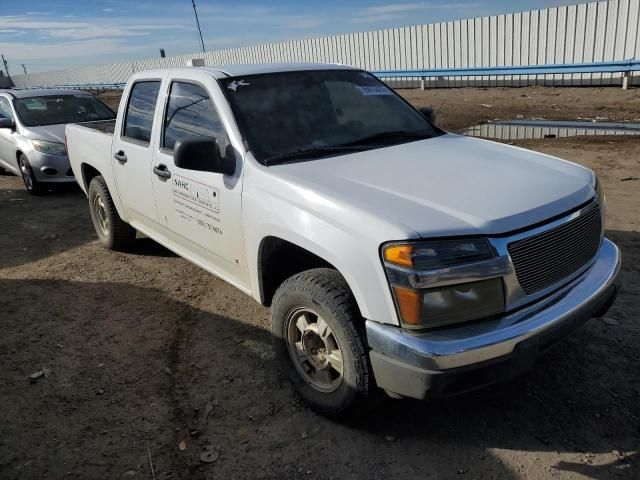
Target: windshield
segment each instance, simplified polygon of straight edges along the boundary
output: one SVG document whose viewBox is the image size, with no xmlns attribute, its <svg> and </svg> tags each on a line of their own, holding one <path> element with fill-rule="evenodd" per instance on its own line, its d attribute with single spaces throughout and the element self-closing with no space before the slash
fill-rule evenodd
<svg viewBox="0 0 640 480">
<path fill-rule="evenodd" d="M 26 126 L 40 126 L 112 119 L 116 116 L 106 105 L 91 96 L 83 95 L 52 95 L 44 96 L 18 98 L 14 100 L 14 107 L 21 122 Z"/>
<path fill-rule="evenodd" d="M 355 70 L 323 70 L 319 71 L 302 71 L 232 77 L 221 80 L 222 87 L 230 103 L 243 134 L 257 160 L 268 165 L 271 160 L 288 159 L 312 153 L 316 156 L 331 155 L 375 148 L 432 137 L 442 133 L 387 86 L 369 73 Z"/>
</svg>

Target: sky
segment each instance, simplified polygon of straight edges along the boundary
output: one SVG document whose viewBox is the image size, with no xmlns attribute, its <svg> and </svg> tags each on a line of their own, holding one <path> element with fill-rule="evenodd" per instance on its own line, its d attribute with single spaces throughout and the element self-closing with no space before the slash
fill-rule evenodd
<svg viewBox="0 0 640 480">
<path fill-rule="evenodd" d="M 0 51 L 8 61 L 11 75 L 21 74 L 25 63 L 28 72 L 65 69 L 80 66 L 116 63 L 157 56 L 160 48 L 164 48 L 168 56 L 201 51 L 191 0 L 21 0 L 0 0 Z M 555 6 L 582 3 L 578 0 L 476 0 L 422 1 L 400 0 L 379 1 L 345 0 L 285 0 L 281 1 L 239 0 L 195 0 L 206 49 L 210 50 L 336 34 L 412 25 L 545 8 Z"/>
</svg>

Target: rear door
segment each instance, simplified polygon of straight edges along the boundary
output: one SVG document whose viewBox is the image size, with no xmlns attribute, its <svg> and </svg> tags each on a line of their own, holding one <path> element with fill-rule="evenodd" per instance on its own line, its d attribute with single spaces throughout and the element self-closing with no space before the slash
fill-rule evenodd
<svg viewBox="0 0 640 480">
<path fill-rule="evenodd" d="M 195 70 L 187 79 L 173 79 L 164 89 L 166 95 L 162 129 L 158 135 L 158 145 L 155 150 L 155 168 L 166 176 L 154 175 L 153 181 L 159 216 L 166 226 L 166 235 L 172 249 L 237 286 L 245 289 L 249 286 L 241 221 L 241 158 L 232 145 L 222 118 L 216 106 L 217 101 L 224 101 L 218 84 L 210 75 Z M 173 153 L 175 142 L 181 139 L 196 136 L 212 137 L 217 141 L 220 154 L 233 156 L 236 162 L 236 172 L 230 176 L 210 171 L 193 171 L 177 167 L 174 162 Z"/>
<path fill-rule="evenodd" d="M 151 178 L 152 174 L 153 142 L 154 119 L 161 85 L 161 79 L 141 79 L 135 81 L 129 91 L 120 125 L 116 127 L 113 143 L 113 168 L 119 194 L 124 204 L 129 221 L 133 226 L 147 233 L 163 229 L 159 226 Z"/>
</svg>

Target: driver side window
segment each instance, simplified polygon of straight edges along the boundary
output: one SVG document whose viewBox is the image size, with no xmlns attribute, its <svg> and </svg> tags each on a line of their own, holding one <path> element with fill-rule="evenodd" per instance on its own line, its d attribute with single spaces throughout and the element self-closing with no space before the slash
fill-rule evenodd
<svg viewBox="0 0 640 480">
<path fill-rule="evenodd" d="M 176 141 L 186 137 L 211 137 L 217 141 L 221 156 L 225 156 L 225 150 L 229 144 L 229 140 L 213 102 L 204 88 L 195 84 L 183 82 L 172 82 L 169 99 L 166 109 L 162 139 L 162 148 L 173 151 Z"/>
<path fill-rule="evenodd" d="M 13 118 L 13 116 L 9 100 L 4 97 L 0 97 L 0 116 L 11 119 Z"/>
</svg>

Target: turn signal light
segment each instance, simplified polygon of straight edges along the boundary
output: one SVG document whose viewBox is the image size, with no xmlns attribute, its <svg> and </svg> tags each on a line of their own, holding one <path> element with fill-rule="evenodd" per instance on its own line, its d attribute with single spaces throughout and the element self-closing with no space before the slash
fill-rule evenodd
<svg viewBox="0 0 640 480">
<path fill-rule="evenodd" d="M 403 322 L 407 324 L 416 326 L 420 324 L 420 313 L 421 293 L 417 291 L 398 287 L 394 287 L 394 291 L 396 300 Z"/>
<path fill-rule="evenodd" d="M 387 246 L 384 250 L 384 259 L 388 262 L 405 267 L 410 268 L 413 266 L 412 255 L 413 249 L 413 245 L 403 244 L 399 244 L 397 245 L 391 245 Z"/>
</svg>

